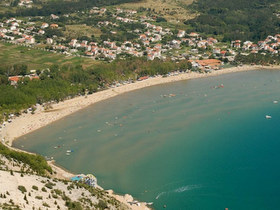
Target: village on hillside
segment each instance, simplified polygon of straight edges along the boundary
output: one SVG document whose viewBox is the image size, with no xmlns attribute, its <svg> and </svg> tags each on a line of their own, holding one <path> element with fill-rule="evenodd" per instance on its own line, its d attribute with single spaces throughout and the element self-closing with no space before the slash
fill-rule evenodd
<svg viewBox="0 0 280 210">
<path fill-rule="evenodd" d="M 160 22 L 153 15 L 147 16 L 140 14 L 135 10 L 129 10 L 118 8 L 102 8 L 94 7 L 86 11 L 79 12 L 79 18 L 83 20 L 85 26 L 94 28 L 103 34 L 94 34 L 90 37 L 86 36 L 74 37 L 65 37 L 66 24 L 78 21 L 77 15 L 68 14 L 60 16 L 53 14 L 47 17 L 10 18 L 0 22 L 0 40 L 14 44 L 38 49 L 55 53 L 60 53 L 70 56 L 88 57 L 90 59 L 105 61 L 110 62 L 116 59 L 125 59 L 131 57 L 145 57 L 151 61 L 157 59 L 164 60 L 169 59 L 173 61 L 189 60 L 193 68 L 204 71 L 219 70 L 224 63 L 234 62 L 236 54 L 248 55 L 251 54 L 264 54 L 279 55 L 280 34 L 268 36 L 266 39 L 258 42 L 236 40 L 229 43 L 219 42 L 216 38 L 203 36 L 195 32 L 188 33 L 184 30 L 171 29 L 166 27 L 161 26 Z M 16 85 L 22 76 L 15 76 L 9 78 L 12 85 Z M 28 77 L 31 79 L 39 79 L 35 69 Z M 31 5 L 32 1 L 22 0 L 18 6 Z"/>
<path fill-rule="evenodd" d="M 98 41 L 96 38 L 83 40 L 82 37 L 77 37 L 70 40 L 61 33 L 65 27 L 62 23 L 74 18 L 70 14 L 60 17 L 53 14 L 48 17 L 37 17 L 33 22 L 31 18 L 22 20 L 14 18 L 10 18 L 0 23 L 0 39 L 8 41 L 17 44 L 26 45 L 63 53 L 67 55 L 73 55 L 86 56 L 98 60 L 113 60 L 117 58 L 124 58 L 128 56 L 145 57 L 149 60 L 160 59 L 165 59 L 169 57 L 173 60 L 181 60 L 186 59 L 193 60 L 215 58 L 221 58 L 229 61 L 233 61 L 235 56 L 238 52 L 249 53 L 262 53 L 279 54 L 278 48 L 280 43 L 280 34 L 268 36 L 265 40 L 254 43 L 250 41 L 241 42 L 240 40 L 236 40 L 231 43 L 221 43 L 216 39 L 212 37 L 203 37 L 199 34 L 194 32 L 188 33 L 184 30 L 173 30 L 160 26 L 152 17 L 142 16 L 138 16 L 136 10 L 126 10 L 118 8 L 108 10 L 105 8 L 94 7 L 81 15 L 102 20 L 91 26 L 102 30 L 107 29 L 108 36 L 101 36 Z M 124 31 L 131 35 L 124 41 L 111 41 Z M 21 1 L 21 3 L 33 2 L 29 1 Z"/>
</svg>

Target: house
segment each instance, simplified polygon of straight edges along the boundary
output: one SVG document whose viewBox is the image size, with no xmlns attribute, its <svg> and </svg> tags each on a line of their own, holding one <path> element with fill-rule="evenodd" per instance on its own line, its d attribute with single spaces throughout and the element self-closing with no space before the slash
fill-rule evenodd
<svg viewBox="0 0 280 210">
<path fill-rule="evenodd" d="M 17 30 L 17 27 L 15 26 L 11 26 L 10 29 L 12 31 Z"/>
<path fill-rule="evenodd" d="M 116 59 L 116 54 L 114 54 L 110 52 L 111 53 L 106 54 L 106 57 L 113 60 Z"/>
<path fill-rule="evenodd" d="M 104 14 L 107 10 L 106 8 L 101 8 L 100 10 L 100 14 Z"/>
<path fill-rule="evenodd" d="M 209 44 L 208 43 L 206 40 L 202 40 L 197 43 L 197 47 L 201 48 Z"/>
<path fill-rule="evenodd" d="M 39 29 L 38 34 L 42 35 L 46 33 L 45 32 L 44 30 L 40 30 Z"/>
<path fill-rule="evenodd" d="M 12 22 L 11 25 L 17 27 L 19 27 L 19 24 L 16 22 Z"/>
<path fill-rule="evenodd" d="M 132 52 L 128 53 L 136 57 L 141 57 L 143 54 L 139 52 L 135 51 L 130 51 Z"/>
<path fill-rule="evenodd" d="M 150 42 L 148 40 L 143 42 L 144 46 L 149 46 Z"/>
<path fill-rule="evenodd" d="M 10 81 L 11 85 L 13 85 L 13 86 L 17 84 L 22 78 L 22 76 L 12 76 L 7 79 Z"/>
<path fill-rule="evenodd" d="M 177 33 L 177 37 L 182 38 L 185 36 L 185 31 L 183 30 L 179 30 L 178 35 Z"/>
<path fill-rule="evenodd" d="M 49 38 L 47 38 L 47 44 L 53 44 L 53 39 Z"/>
<path fill-rule="evenodd" d="M 84 53 L 88 56 L 93 56 L 93 52 L 86 52 Z"/>
<path fill-rule="evenodd" d="M 39 80 L 40 79 L 39 76 L 35 75 L 30 75 L 28 76 L 30 80 Z"/>
<path fill-rule="evenodd" d="M 162 29 L 163 31 L 162 27 L 158 26 L 156 28 L 156 32 L 158 33 L 162 33 Z"/>
<path fill-rule="evenodd" d="M 223 56 L 225 56 L 227 52 L 226 50 L 222 50 L 221 52 L 220 50 L 220 54 Z"/>
<path fill-rule="evenodd" d="M 196 54 L 198 53 L 198 49 L 191 49 L 190 52 Z"/>
<path fill-rule="evenodd" d="M 14 18 L 10 18 L 10 19 L 6 21 L 7 24 L 14 21 L 18 21 Z"/>
<path fill-rule="evenodd" d="M 209 45 L 216 44 L 218 42 L 217 39 L 210 37 L 206 39 L 208 40 L 207 41 Z"/>
<path fill-rule="evenodd" d="M 57 28 L 58 28 L 58 24 L 51 24 L 50 26 L 52 29 Z"/>
<path fill-rule="evenodd" d="M 180 48 L 181 42 L 180 40 L 172 40 L 170 44 L 171 44 L 173 48 L 178 49 Z"/>
<path fill-rule="evenodd" d="M 98 48 L 93 48 L 95 49 L 91 49 L 91 52 L 94 54 L 92 55 L 96 55 L 100 52 L 98 52 Z"/>
<path fill-rule="evenodd" d="M 160 44 L 156 44 L 154 48 L 157 49 L 162 49 L 162 45 Z"/>
<path fill-rule="evenodd" d="M 54 19 L 59 19 L 59 16 L 52 14 L 51 13 L 51 17 L 50 15 L 51 19 L 56 20 Z"/>
<path fill-rule="evenodd" d="M 147 40 L 147 36 L 145 34 L 141 34 L 139 37 L 140 40 L 145 41 Z"/>
<path fill-rule="evenodd" d="M 198 38 L 199 36 L 199 34 L 194 32 L 192 32 L 188 35 L 191 37 Z"/>
<path fill-rule="evenodd" d="M 138 81 L 142 81 L 148 79 L 150 77 L 146 76 L 142 76 L 144 77 L 140 77 L 138 80 Z"/>
<path fill-rule="evenodd" d="M 148 60 L 154 60 L 155 58 L 154 54 L 148 54 L 147 57 Z"/>
<path fill-rule="evenodd" d="M 29 36 L 25 38 L 25 42 L 28 44 L 34 44 L 35 42 L 35 38 L 31 37 L 33 36 Z"/>
<path fill-rule="evenodd" d="M 194 66 L 197 66 L 198 68 L 203 70 L 208 69 L 212 69 L 216 70 L 219 69 L 222 64 L 223 63 L 219 60 L 215 59 L 207 59 L 205 60 L 197 60 L 193 61 Z"/>
<path fill-rule="evenodd" d="M 4 28 L 0 28 L 0 32 L 5 33 L 9 32 L 8 31 L 8 30 Z"/>
<path fill-rule="evenodd" d="M 49 24 L 47 23 L 43 23 L 41 27 L 43 29 L 50 27 L 49 26 Z"/>
<path fill-rule="evenodd" d="M 155 42 L 159 41 L 163 40 L 162 39 L 161 35 L 157 34 L 155 34 L 154 37 L 153 37 Z"/>
<path fill-rule="evenodd" d="M 234 43 L 233 46 L 235 48 L 241 48 L 241 44 L 239 43 Z"/>
<path fill-rule="evenodd" d="M 221 53 L 221 49 L 219 48 L 214 48 L 213 51 L 214 54 L 220 54 Z"/>
</svg>

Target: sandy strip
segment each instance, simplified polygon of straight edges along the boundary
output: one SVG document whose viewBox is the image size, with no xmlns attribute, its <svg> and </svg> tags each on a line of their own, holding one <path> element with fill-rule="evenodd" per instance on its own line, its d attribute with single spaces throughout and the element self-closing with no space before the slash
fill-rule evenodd
<svg viewBox="0 0 280 210">
<path fill-rule="evenodd" d="M 241 67 L 237 67 L 229 68 L 211 72 L 212 73 L 195 73 L 197 72 L 183 73 L 178 75 L 166 77 L 155 77 L 142 81 L 138 81 L 134 83 L 128 84 L 98 92 L 91 95 L 86 96 L 81 96 L 61 102 L 52 105 L 53 109 L 51 111 L 47 112 L 41 107 L 36 110 L 35 114 L 27 113 L 29 114 L 23 114 L 15 119 L 10 123 L 6 123 L 6 126 L 0 132 L 0 138 L 5 140 L 8 145 L 12 145 L 12 143 L 15 139 L 28 133 L 32 132 L 49 124 L 93 104 L 127 92 L 151 86 L 156 85 L 172 82 L 190 79 L 221 75 L 223 74 L 237 72 L 253 70 L 264 69 L 280 69 L 280 66 L 243 66 Z"/>
</svg>

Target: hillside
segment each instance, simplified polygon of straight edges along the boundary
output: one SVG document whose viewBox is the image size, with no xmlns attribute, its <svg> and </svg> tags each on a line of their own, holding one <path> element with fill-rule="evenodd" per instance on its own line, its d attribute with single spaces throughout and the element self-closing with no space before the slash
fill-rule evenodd
<svg viewBox="0 0 280 210">
<path fill-rule="evenodd" d="M 275 0 L 249 0 L 251 1 L 243 0 L 234 1 L 230 0 L 198 0 L 190 6 L 193 11 L 201 14 L 194 19 L 185 21 L 185 24 L 192 28 L 192 30 L 206 34 L 220 35 L 224 41 L 239 39 L 244 40 L 260 40 L 265 38 L 266 36 L 279 33 L 280 31 L 279 11 L 280 7 L 279 1 Z"/>
<path fill-rule="evenodd" d="M 111 195 L 111 191 L 107 192 L 99 187 L 92 187 L 82 183 L 69 181 L 69 178 L 74 175 L 64 171 L 57 167 L 52 165 L 51 173 L 47 171 L 36 171 L 36 168 L 43 164 L 49 167 L 46 161 L 39 156 L 37 157 L 34 155 L 16 151 L 9 149 L 0 143 L 0 208 L 3 209 L 74 209 L 78 210 L 83 209 L 116 209 L 120 210 L 131 209 L 127 205 L 117 200 Z M 113 195 L 124 201 L 134 199 L 130 196 L 122 197 L 122 196 Z M 130 207 L 138 209 L 136 205 Z M 40 157 L 40 161 L 34 161 Z"/>
<path fill-rule="evenodd" d="M 0 18 L 4 17 L 19 16 L 46 16 L 52 14 L 68 14 L 75 11 L 88 9 L 88 8 L 97 6 L 99 7 L 131 2 L 137 2 L 140 0 L 108 0 L 104 1 L 100 0 L 72 0 L 52 1 L 40 0 L 20 6 L 17 0 L 13 1 L 5 0 L 5 3 L 0 4 Z M 12 3 L 16 1 L 18 3 Z"/>
<path fill-rule="evenodd" d="M 153 11 L 154 13 L 163 17 L 170 22 L 175 23 L 177 23 L 183 21 L 187 19 L 190 19 L 195 17 L 195 15 L 189 11 L 188 6 L 194 1 L 192 0 L 142 0 L 142 1 L 135 3 L 126 3 L 121 5 L 122 8 L 143 10 L 147 9 L 147 11 Z"/>
</svg>

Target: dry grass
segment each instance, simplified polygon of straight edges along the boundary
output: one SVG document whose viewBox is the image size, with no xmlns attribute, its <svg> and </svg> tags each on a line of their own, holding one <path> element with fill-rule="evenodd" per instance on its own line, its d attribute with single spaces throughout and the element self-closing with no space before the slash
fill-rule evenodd
<svg viewBox="0 0 280 210">
<path fill-rule="evenodd" d="M 101 33 L 100 29 L 89 26 L 87 26 L 84 24 L 82 25 L 66 25 L 66 31 L 64 33 L 65 36 L 71 38 L 75 38 L 83 36 L 91 37 L 93 34 L 95 37 L 99 37 L 101 34 Z"/>
<path fill-rule="evenodd" d="M 43 50 L 32 49 L 25 47 L 0 42 L 0 61 L 1 65 L 24 64 L 28 65 L 28 69 L 40 69 L 48 67 L 51 65 L 56 64 L 61 65 L 66 64 L 81 65 L 84 67 L 88 67 L 97 63 L 98 62 L 88 58 L 82 58 L 78 57 L 66 56 L 61 54 L 43 51 Z"/>
<path fill-rule="evenodd" d="M 170 22 L 176 22 L 180 21 L 181 22 L 187 19 L 191 19 L 195 16 L 189 12 L 188 9 L 188 5 L 189 5 L 195 0 L 142 0 L 141 2 L 137 3 L 130 3 L 122 4 L 121 7 L 129 9 L 136 9 L 142 7 L 146 8 L 150 8 L 156 12 L 157 14 L 161 14 L 164 17 Z"/>
</svg>

